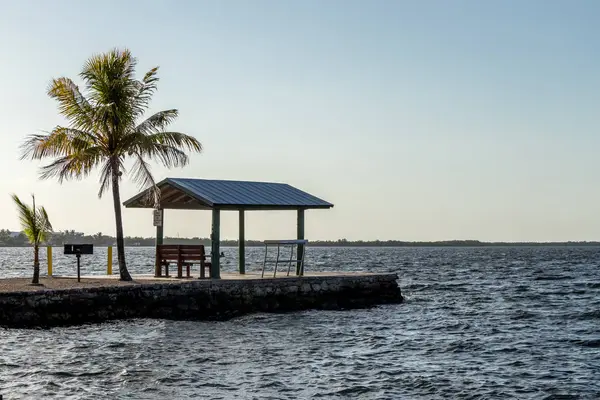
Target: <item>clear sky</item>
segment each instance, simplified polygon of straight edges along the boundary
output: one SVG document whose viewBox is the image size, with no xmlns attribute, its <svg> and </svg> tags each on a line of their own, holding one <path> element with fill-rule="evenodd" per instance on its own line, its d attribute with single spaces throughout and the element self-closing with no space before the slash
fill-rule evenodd
<svg viewBox="0 0 600 400">
<path fill-rule="evenodd" d="M 115 234 L 111 193 L 99 201 L 97 177 L 65 184 L 37 180 L 39 163 L 18 160 L 18 146 L 28 134 L 50 129 L 63 122 L 46 90 L 52 77 L 67 76 L 75 79 L 87 57 L 117 47 L 128 47 L 139 60 L 139 74 L 159 64 L 161 81 L 151 111 L 178 107 L 181 116 L 173 128 L 197 136 L 206 149 L 184 169 L 168 171 L 157 166 L 153 170 L 157 179 L 174 176 L 287 182 L 335 204 L 332 210 L 307 211 L 307 239 L 379 239 L 424 240 L 467 239 L 519 241 L 530 240 L 600 240 L 600 1 L 441 1 L 99 1 L 1 1 L 0 5 L 0 170 L 0 228 L 19 229 L 10 192 L 25 198 L 34 191 L 38 202 L 46 206 L 55 228 Z M 247 238 L 290 238 L 295 234 L 295 212 L 261 213 L 247 215 Z M 209 236 L 210 212 L 166 212 L 166 235 Z M 125 234 L 150 236 L 154 233 L 150 210 L 124 210 Z M 222 238 L 237 237 L 237 214 L 227 212 L 222 218 Z M 139 191 L 135 185 L 126 181 L 122 191 L 123 201 Z"/>
</svg>

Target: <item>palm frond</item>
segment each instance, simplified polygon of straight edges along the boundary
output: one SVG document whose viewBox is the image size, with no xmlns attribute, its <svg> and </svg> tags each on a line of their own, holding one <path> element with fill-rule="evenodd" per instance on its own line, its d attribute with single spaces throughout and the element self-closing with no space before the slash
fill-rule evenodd
<svg viewBox="0 0 600 400">
<path fill-rule="evenodd" d="M 72 128 L 77 129 L 89 130 L 93 129 L 94 123 L 94 110 L 92 106 L 88 101 L 81 93 L 78 87 L 71 79 L 62 77 L 63 78 L 53 79 L 48 90 L 48 95 L 58 101 L 59 105 L 59 112 L 68 119 Z"/>
<path fill-rule="evenodd" d="M 22 202 L 16 194 L 12 194 L 11 196 L 13 200 L 17 207 L 19 218 L 20 224 L 23 230 L 28 229 L 35 226 L 35 219 L 33 210 L 29 206 Z"/>
<path fill-rule="evenodd" d="M 146 73 L 141 82 L 138 83 L 138 93 L 134 98 L 133 102 L 134 112 L 137 119 L 142 116 L 146 110 L 151 100 L 153 95 L 157 88 L 157 84 L 159 80 L 157 74 L 159 67 L 155 67 Z"/>
<path fill-rule="evenodd" d="M 88 147 L 96 144 L 103 145 L 94 134 L 84 131 L 76 129 L 57 126 L 52 132 L 45 134 L 34 134 L 28 136 L 21 146 L 21 159 L 41 159 L 47 157 L 65 156 L 74 151 L 81 151 Z"/>
<path fill-rule="evenodd" d="M 101 198 L 108 190 L 111 186 L 111 180 L 112 176 L 111 175 L 112 169 L 111 164 L 108 158 L 104 163 L 101 170 L 100 177 L 100 181 L 101 185 L 98 193 L 98 197 Z"/>
<path fill-rule="evenodd" d="M 38 243 L 42 243 L 47 241 L 49 233 L 53 231 L 53 228 L 50 222 L 46 209 L 43 207 L 38 207 L 37 218 L 39 228 L 38 233 Z"/>
<path fill-rule="evenodd" d="M 148 118 L 136 127 L 134 131 L 146 135 L 159 133 L 165 130 L 167 126 L 171 124 L 178 116 L 178 110 L 174 109 L 169 110 L 161 111 L 154 114 Z"/>
<path fill-rule="evenodd" d="M 195 137 L 178 132 L 159 132 L 151 135 L 145 135 L 145 142 L 150 143 L 158 144 L 179 149 L 185 151 L 202 152 L 202 145 Z"/>
<path fill-rule="evenodd" d="M 150 186 L 155 184 L 154 180 L 149 168 L 149 164 L 143 159 L 141 155 L 136 154 L 135 161 L 133 168 L 133 181 L 137 183 L 141 187 L 145 187 Z"/>
<path fill-rule="evenodd" d="M 132 83 L 135 72 L 135 68 L 137 61 L 128 50 L 114 49 L 106 53 L 98 54 L 94 55 L 87 60 L 80 75 L 84 81 L 92 99 L 98 104 L 110 104 L 121 98 L 132 98 L 137 92 L 136 85 Z M 127 96 L 122 96 L 124 88 L 128 91 Z"/>
<path fill-rule="evenodd" d="M 202 148 L 201 144 L 194 138 L 180 133 L 172 132 L 161 132 L 161 133 L 150 135 L 144 135 L 138 134 L 137 139 L 134 145 L 130 146 L 130 151 L 138 154 L 143 157 L 159 161 L 167 168 L 186 166 L 189 160 L 186 150 L 193 149 L 200 152 Z"/>
<path fill-rule="evenodd" d="M 159 202 L 160 192 L 156 184 L 152 174 L 150 170 L 149 165 L 140 154 L 136 154 L 136 159 L 135 163 L 133 167 L 133 180 L 138 183 L 140 187 L 149 187 L 150 189 L 147 193 L 147 200 L 151 202 L 156 205 Z"/>
<path fill-rule="evenodd" d="M 164 166 L 168 168 L 175 168 L 182 167 L 187 165 L 189 161 L 189 157 L 186 152 L 178 148 L 172 146 L 161 144 L 155 144 L 154 148 L 152 153 L 148 153 L 148 157 L 159 161 Z"/>
<path fill-rule="evenodd" d="M 76 150 L 64 156 L 58 158 L 51 163 L 42 167 L 40 174 L 40 179 L 48 179 L 54 177 L 58 178 L 59 184 L 65 180 L 76 179 L 81 179 L 90 175 L 94 168 L 102 162 L 104 153 L 100 147 L 89 147 L 82 150 Z"/>
<path fill-rule="evenodd" d="M 111 128 L 106 132 L 110 138 L 111 149 L 116 148 L 121 135 L 135 125 L 135 112 L 132 99 L 139 93 L 139 82 L 134 79 L 135 68 L 137 61 L 128 50 L 115 49 L 107 53 L 92 56 L 86 63 L 80 75 L 84 81 L 91 101 L 94 105 L 97 122 L 102 126 Z"/>
<path fill-rule="evenodd" d="M 113 168 L 115 169 L 118 176 L 119 182 L 122 178 L 121 175 L 127 173 L 127 170 L 124 164 L 124 157 L 115 157 L 116 167 L 113 167 L 111 157 L 104 160 L 100 175 L 100 188 L 98 192 L 98 197 L 101 198 L 108 190 L 112 185 L 112 178 Z"/>
</svg>

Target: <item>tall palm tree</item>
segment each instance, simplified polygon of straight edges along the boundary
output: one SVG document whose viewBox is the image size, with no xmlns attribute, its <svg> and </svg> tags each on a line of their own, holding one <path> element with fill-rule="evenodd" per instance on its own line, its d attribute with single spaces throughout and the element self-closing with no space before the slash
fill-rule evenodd
<svg viewBox="0 0 600 400">
<path fill-rule="evenodd" d="M 44 179 L 55 177 L 61 182 L 67 179 L 80 179 L 89 175 L 96 167 L 100 168 L 100 183 L 99 198 L 112 186 L 115 217 L 120 280 L 132 280 L 125 263 L 124 242 L 119 186 L 124 170 L 124 163 L 127 158 L 133 158 L 133 179 L 141 186 L 155 188 L 151 192 L 157 205 L 158 193 L 148 160 L 158 161 L 168 168 L 182 166 L 188 163 L 187 151 L 200 152 L 203 148 L 196 138 L 182 133 L 166 131 L 167 126 L 177 118 L 178 110 L 172 109 L 158 112 L 140 122 L 157 87 L 157 66 L 147 72 L 141 80 L 135 79 L 134 72 L 137 61 L 128 50 L 115 49 L 106 53 L 92 56 L 85 64 L 80 74 L 86 90 L 82 93 L 72 80 L 64 77 L 52 80 L 48 95 L 58 101 L 59 111 L 68 120 L 68 127 L 58 126 L 48 133 L 30 135 L 23 145 L 22 158 L 40 159 L 48 157 L 54 159 L 51 163 L 42 167 L 40 177 Z"/>
<path fill-rule="evenodd" d="M 17 207 L 22 231 L 34 248 L 34 270 L 32 284 L 36 285 L 39 284 L 39 276 L 40 272 L 39 263 L 39 246 L 48 239 L 48 234 L 53 230 L 46 211 L 44 207 L 36 208 L 34 195 L 32 195 L 33 203 L 32 207 L 23 203 L 15 193 L 11 196 Z"/>
</svg>

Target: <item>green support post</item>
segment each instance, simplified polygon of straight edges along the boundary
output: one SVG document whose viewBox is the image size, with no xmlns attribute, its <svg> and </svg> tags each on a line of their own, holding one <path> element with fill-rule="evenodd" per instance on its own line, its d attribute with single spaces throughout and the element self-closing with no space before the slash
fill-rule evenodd
<svg viewBox="0 0 600 400">
<path fill-rule="evenodd" d="M 239 210 L 239 228 L 238 257 L 239 273 L 243 275 L 245 272 L 245 217 L 244 210 Z"/>
<path fill-rule="evenodd" d="M 160 214 L 160 225 L 156 225 L 156 232 L 155 249 L 156 247 L 155 256 L 155 277 L 159 277 L 161 268 L 160 265 L 160 261 L 157 256 L 158 254 L 158 246 L 163 244 L 163 235 L 164 229 L 163 231 L 164 219 L 164 210 L 159 208 Z"/>
<path fill-rule="evenodd" d="M 297 240 L 304 240 L 304 209 L 298 209 L 297 214 Z M 301 261 L 304 255 L 304 245 L 300 243 L 297 247 L 298 256 L 297 258 L 298 260 L 296 268 L 296 275 L 303 275 L 303 264 Z"/>
<path fill-rule="evenodd" d="M 211 246 L 211 271 L 210 275 L 211 279 L 220 279 L 220 210 L 215 208 L 212 211 L 212 223 Z"/>
</svg>

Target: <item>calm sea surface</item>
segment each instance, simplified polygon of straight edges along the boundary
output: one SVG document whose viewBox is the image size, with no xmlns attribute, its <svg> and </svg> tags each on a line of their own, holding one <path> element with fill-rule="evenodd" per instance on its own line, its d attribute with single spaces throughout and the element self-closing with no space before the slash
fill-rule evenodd
<svg viewBox="0 0 600 400">
<path fill-rule="evenodd" d="M 286 314 L 256 314 L 225 322 L 181 322 L 154 320 L 135 320 L 47 330 L 0 330 L 0 393 L 7 399 L 27 398 L 102 399 L 177 399 L 196 398 L 219 399 L 303 399 L 307 398 L 358 399 L 600 399 L 600 248 L 309 248 L 306 270 L 361 270 L 398 272 L 402 290 L 407 299 L 405 304 L 355 311 L 314 311 Z M 0 276 L 30 275 L 31 249 L 0 249 Z M 151 248 L 128 248 L 127 258 L 132 272 L 150 274 L 153 254 Z M 106 249 L 96 249 L 96 255 L 84 258 L 84 273 L 104 273 Z M 74 259 L 61 256 L 58 247 L 55 251 L 55 274 L 74 274 Z M 225 269 L 236 270 L 235 249 L 226 249 Z M 262 249 L 250 249 L 249 264 L 259 264 Z"/>
</svg>

